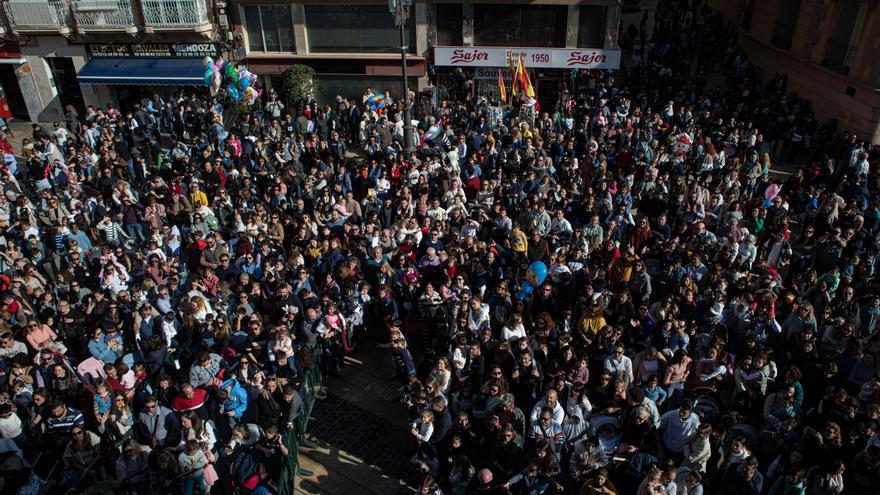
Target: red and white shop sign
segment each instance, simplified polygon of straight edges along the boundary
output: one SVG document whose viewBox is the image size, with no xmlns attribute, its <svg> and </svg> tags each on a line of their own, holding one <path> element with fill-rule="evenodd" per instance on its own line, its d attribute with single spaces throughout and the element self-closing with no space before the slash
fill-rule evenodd
<svg viewBox="0 0 880 495">
<path fill-rule="evenodd" d="M 436 66 L 469 67 L 509 67 L 511 58 L 515 63 L 521 56 L 527 68 L 586 69 L 608 69 L 615 70 L 620 68 L 621 52 L 617 49 L 594 49 L 584 48 L 570 49 L 548 48 L 516 48 L 494 47 L 434 47 L 434 62 Z"/>
</svg>

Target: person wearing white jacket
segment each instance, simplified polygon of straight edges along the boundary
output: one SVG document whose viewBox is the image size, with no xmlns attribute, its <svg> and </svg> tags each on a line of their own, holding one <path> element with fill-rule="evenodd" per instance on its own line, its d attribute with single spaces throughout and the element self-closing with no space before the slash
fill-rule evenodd
<svg viewBox="0 0 880 495">
<path fill-rule="evenodd" d="M 685 440 L 684 451 L 684 459 L 681 466 L 702 473 L 706 473 L 706 465 L 711 455 L 711 450 L 710 439 L 712 431 L 711 425 L 707 424 L 703 424 Z"/>
<path fill-rule="evenodd" d="M 424 410 L 421 414 L 420 418 L 411 423 L 410 433 L 416 438 L 419 443 L 424 443 L 429 441 L 434 431 L 434 424 L 433 426 L 434 417 L 433 412 L 429 410 Z"/>
</svg>

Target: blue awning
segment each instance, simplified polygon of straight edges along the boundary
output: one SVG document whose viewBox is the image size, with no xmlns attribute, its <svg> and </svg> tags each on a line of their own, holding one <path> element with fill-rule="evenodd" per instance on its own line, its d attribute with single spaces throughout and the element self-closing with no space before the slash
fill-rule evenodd
<svg viewBox="0 0 880 495">
<path fill-rule="evenodd" d="M 203 60 L 195 58 L 145 58 L 141 59 L 129 58 L 111 58 L 103 59 L 99 58 L 90 60 L 78 73 L 78 79 L 80 83 L 115 85 L 204 85 L 204 73 Z"/>
</svg>

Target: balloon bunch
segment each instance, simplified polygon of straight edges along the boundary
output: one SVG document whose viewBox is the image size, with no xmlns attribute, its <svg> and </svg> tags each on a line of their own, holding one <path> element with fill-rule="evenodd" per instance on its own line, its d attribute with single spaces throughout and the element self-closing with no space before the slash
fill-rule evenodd
<svg viewBox="0 0 880 495">
<path fill-rule="evenodd" d="M 385 100 L 383 94 L 372 94 L 366 99 L 365 104 L 368 109 L 375 112 L 379 114 L 383 113 L 385 106 Z"/>
<path fill-rule="evenodd" d="M 263 90 L 257 86 L 257 77 L 243 66 L 237 66 L 220 58 L 214 60 L 210 57 L 205 57 L 204 62 L 205 71 L 204 76 L 205 84 L 209 86 L 212 96 L 218 94 L 223 87 L 227 95 L 236 102 L 241 102 L 248 106 L 253 105 L 256 99 L 261 95 Z"/>
</svg>

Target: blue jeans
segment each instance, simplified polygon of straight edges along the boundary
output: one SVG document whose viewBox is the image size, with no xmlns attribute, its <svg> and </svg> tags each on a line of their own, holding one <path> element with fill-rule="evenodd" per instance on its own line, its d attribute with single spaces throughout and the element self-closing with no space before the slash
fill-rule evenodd
<svg viewBox="0 0 880 495">
<path fill-rule="evenodd" d="M 126 224 L 125 228 L 130 237 L 137 243 L 142 244 L 146 242 L 146 238 L 145 238 L 142 225 L 139 223 L 135 223 L 133 224 Z"/>
<path fill-rule="evenodd" d="M 194 473 L 186 477 L 184 483 L 184 491 L 185 495 L 194 495 L 194 489 L 198 489 L 200 494 L 206 494 L 206 486 L 204 480 L 204 474 L 202 469 L 196 473 Z"/>
<path fill-rule="evenodd" d="M 23 429 L 22 432 L 19 436 L 11 439 L 20 449 L 24 449 L 27 442 L 27 435 L 26 433 Z"/>
<path fill-rule="evenodd" d="M 673 393 L 678 390 L 684 391 L 684 383 L 672 383 L 665 387 L 667 394 L 667 399 L 673 399 Z"/>
</svg>

